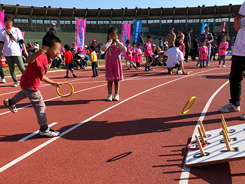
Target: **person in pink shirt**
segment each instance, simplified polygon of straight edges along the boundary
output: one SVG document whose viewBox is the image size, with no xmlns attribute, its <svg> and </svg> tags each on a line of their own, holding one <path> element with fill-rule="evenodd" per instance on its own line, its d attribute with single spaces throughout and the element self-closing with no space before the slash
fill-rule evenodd
<svg viewBox="0 0 245 184">
<path fill-rule="evenodd" d="M 222 42 L 220 43 L 218 55 L 219 55 L 219 66 L 217 67 L 221 67 L 221 62 L 223 61 L 223 65 L 222 67 L 225 67 L 226 59 L 226 52 L 229 46 L 229 44 L 226 40 L 226 36 L 222 36 Z"/>
<path fill-rule="evenodd" d="M 59 136 L 60 133 L 49 128 L 47 124 L 46 107 L 41 93 L 39 89 L 41 82 L 43 81 L 56 87 L 61 86 L 62 83 L 53 81 L 46 76 L 46 74 L 51 66 L 52 60 L 56 59 L 59 56 L 61 47 L 61 42 L 59 38 L 53 35 L 46 35 L 43 39 L 43 45 L 38 51 L 27 57 L 26 62 L 28 65 L 25 71 L 21 77 L 20 83 L 21 89 L 17 94 L 10 99 L 4 99 L 4 105 L 9 108 L 10 112 L 16 113 L 17 111 L 16 104 L 25 98 L 29 98 L 29 99 L 36 114 L 38 122 L 40 126 L 39 135 L 44 136 L 52 137 Z"/>
<path fill-rule="evenodd" d="M 105 76 L 107 83 L 108 94 L 107 101 L 112 101 L 112 90 L 113 82 L 115 87 L 115 91 L 114 100 L 117 101 L 119 100 L 119 81 L 123 80 L 123 76 L 121 60 L 121 53 L 124 52 L 124 54 L 127 50 L 125 46 L 118 40 L 118 29 L 115 27 L 109 27 L 107 36 L 108 42 L 103 44 L 101 48 L 101 50 L 105 52 Z"/>
<path fill-rule="evenodd" d="M 206 45 L 206 41 L 202 41 L 201 46 L 199 49 L 199 54 L 200 68 L 205 67 L 204 63 L 205 63 L 206 60 L 207 62 L 208 50 L 208 49 Z"/>
<path fill-rule="evenodd" d="M 136 57 L 135 55 L 136 59 L 137 70 L 141 70 L 140 63 L 144 62 L 143 61 L 143 59 L 141 47 L 142 47 L 141 43 L 138 43 L 137 46 L 137 48 L 135 52 L 136 54 L 135 53 Z"/>
<path fill-rule="evenodd" d="M 137 67 L 136 58 L 136 48 L 137 50 L 136 46 L 136 42 L 133 42 L 132 45 L 132 61 L 136 63 L 136 67 Z"/>
<path fill-rule="evenodd" d="M 136 68 L 136 67 L 132 60 L 132 46 L 130 45 L 130 41 L 128 40 L 126 40 L 126 46 L 127 50 L 125 54 L 126 65 L 128 70 L 131 70 L 129 69 L 133 67 Z"/>
</svg>

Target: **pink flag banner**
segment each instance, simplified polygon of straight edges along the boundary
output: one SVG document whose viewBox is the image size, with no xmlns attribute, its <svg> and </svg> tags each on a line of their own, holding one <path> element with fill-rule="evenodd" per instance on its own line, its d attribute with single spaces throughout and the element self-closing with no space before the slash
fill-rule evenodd
<svg viewBox="0 0 245 184">
<path fill-rule="evenodd" d="M 4 16 L 4 11 L 0 11 L 0 30 L 3 29 L 5 29 L 4 18 L 5 14 Z"/>
<path fill-rule="evenodd" d="M 77 43 L 77 48 L 81 47 L 83 51 L 84 56 L 85 54 L 85 40 L 86 24 L 86 19 L 77 19 L 76 25 Z"/>
<path fill-rule="evenodd" d="M 123 45 L 126 45 L 126 41 L 129 40 L 130 40 L 131 26 L 131 24 L 124 23 L 123 26 L 123 32 L 122 37 Z"/>
</svg>

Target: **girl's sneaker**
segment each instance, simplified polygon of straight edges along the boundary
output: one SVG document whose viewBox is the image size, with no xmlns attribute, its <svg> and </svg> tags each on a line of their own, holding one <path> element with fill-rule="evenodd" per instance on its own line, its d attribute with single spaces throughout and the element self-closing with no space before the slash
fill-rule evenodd
<svg viewBox="0 0 245 184">
<path fill-rule="evenodd" d="M 140 66 L 139 68 L 138 66 L 136 70 L 140 70 Z"/>
<path fill-rule="evenodd" d="M 107 101 L 112 101 L 112 97 L 113 99 L 112 94 L 109 94 L 107 98 Z"/>
<path fill-rule="evenodd" d="M 226 65 L 221 66 L 224 68 L 225 66 Z"/>
<path fill-rule="evenodd" d="M 217 66 L 220 68 L 221 66 L 222 65 Z"/>
<path fill-rule="evenodd" d="M 76 78 L 77 76 L 76 77 L 75 73 L 73 73 L 73 77 Z"/>
<path fill-rule="evenodd" d="M 3 77 L 1 82 L 3 83 L 6 83 L 6 81 Z"/>
<path fill-rule="evenodd" d="M 14 82 L 14 85 L 12 86 L 17 87 L 19 86 L 18 82 Z"/>
<path fill-rule="evenodd" d="M 240 106 L 237 107 L 231 103 L 229 104 L 228 104 L 219 109 L 219 112 L 228 113 L 232 112 L 236 112 L 240 111 Z"/>
<path fill-rule="evenodd" d="M 8 107 L 11 112 L 16 113 L 17 111 L 17 109 L 15 105 L 11 105 L 10 103 L 10 99 L 5 99 L 3 102 L 6 107 Z"/>
<path fill-rule="evenodd" d="M 48 128 L 45 130 L 39 130 L 38 134 L 39 132 L 39 135 L 43 136 L 52 137 L 56 137 L 60 135 L 60 132 L 52 130 L 53 129 Z"/>
<path fill-rule="evenodd" d="M 119 101 L 119 94 L 115 94 L 114 97 L 114 101 Z"/>
</svg>

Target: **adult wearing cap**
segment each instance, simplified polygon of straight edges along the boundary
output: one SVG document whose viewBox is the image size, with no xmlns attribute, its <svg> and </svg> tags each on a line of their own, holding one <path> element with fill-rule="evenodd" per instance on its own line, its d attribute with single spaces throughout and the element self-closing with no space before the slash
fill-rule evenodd
<svg viewBox="0 0 245 184">
<path fill-rule="evenodd" d="M 25 56 L 28 56 L 28 54 L 25 46 L 23 37 L 21 32 L 19 28 L 13 27 L 13 18 L 10 16 L 6 15 L 4 18 L 5 27 L 7 28 L 1 30 L 0 35 L 0 56 L 4 55 L 6 59 L 7 60 L 10 73 L 14 82 L 14 87 L 15 87 L 19 86 L 17 78 L 15 71 L 15 65 L 16 63 L 18 67 L 23 74 L 25 70 L 25 68 L 23 63 L 22 54 L 22 48 L 23 46 Z M 3 46 L 4 48 L 4 54 L 3 53 Z"/>
<path fill-rule="evenodd" d="M 55 23 L 51 23 L 51 26 L 49 30 L 46 34 L 47 35 L 52 35 L 57 36 L 56 30 L 55 30 L 57 26 Z"/>
<path fill-rule="evenodd" d="M 176 34 L 174 32 L 174 28 L 172 28 L 171 27 L 170 32 L 167 36 L 165 40 L 168 42 L 169 48 L 174 47 L 175 46 Z"/>
<path fill-rule="evenodd" d="M 228 104 L 219 109 L 219 111 L 224 113 L 235 112 L 240 111 L 240 106 L 242 87 L 242 82 L 245 69 L 245 19 L 244 14 L 245 16 L 245 2 L 244 2 L 241 7 L 239 11 L 239 14 L 243 15 L 241 16 L 237 15 L 231 17 L 234 18 L 234 22 L 233 26 L 236 31 L 238 31 L 235 43 L 234 44 L 232 60 L 231 69 L 229 77 L 230 85 L 230 96 L 231 98 Z M 245 113 L 244 113 L 239 117 L 244 120 L 245 120 Z"/>
</svg>

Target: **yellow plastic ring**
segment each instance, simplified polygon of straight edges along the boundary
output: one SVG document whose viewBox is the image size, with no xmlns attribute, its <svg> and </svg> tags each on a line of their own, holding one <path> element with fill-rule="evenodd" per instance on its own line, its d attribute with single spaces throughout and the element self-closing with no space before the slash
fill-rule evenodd
<svg viewBox="0 0 245 184">
<path fill-rule="evenodd" d="M 57 89 L 57 92 L 59 96 L 63 97 L 67 97 L 71 96 L 74 92 L 74 88 L 73 85 L 67 82 L 63 82 L 62 84 L 67 84 L 71 86 L 72 90 L 70 94 L 64 95 L 60 94 L 59 89 L 60 88 L 58 85 Z"/>
<path fill-rule="evenodd" d="M 185 114 L 191 109 L 195 102 L 196 98 L 194 95 L 189 101 L 188 99 L 188 101 L 185 105 L 182 111 L 182 114 Z M 186 111 L 185 109 L 187 106 L 192 100 L 192 103 L 188 109 Z"/>
</svg>

